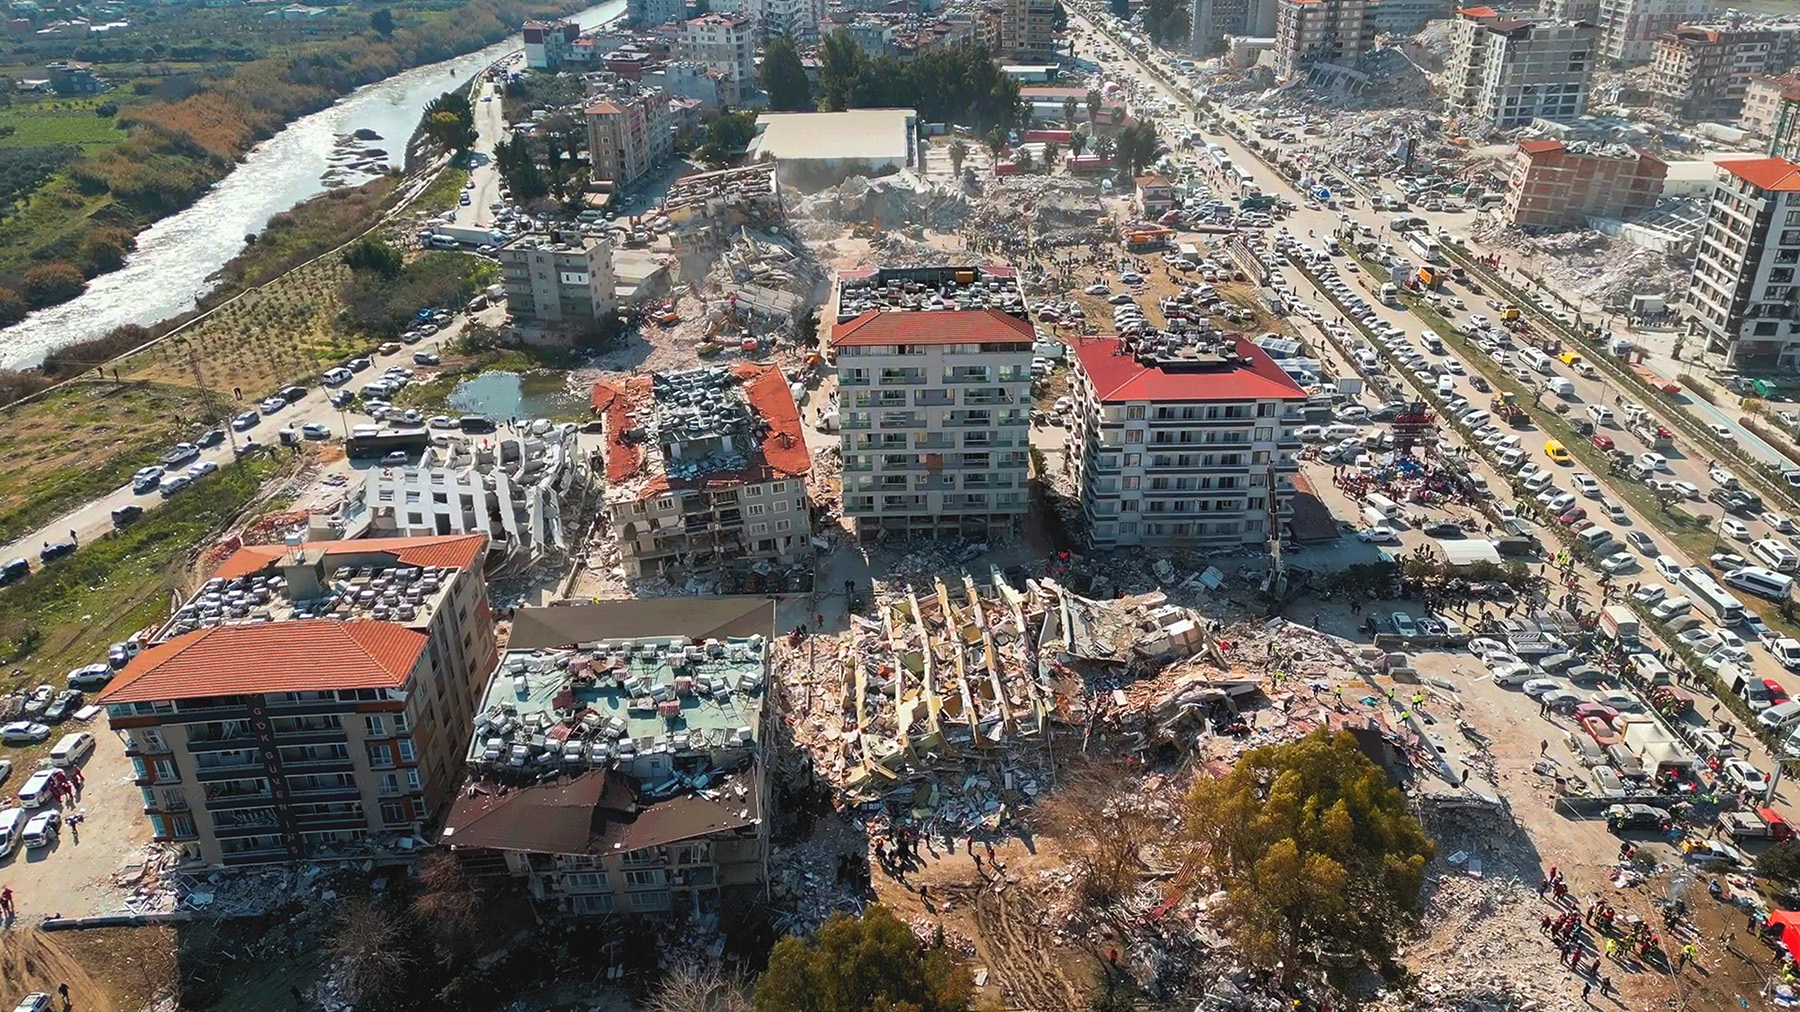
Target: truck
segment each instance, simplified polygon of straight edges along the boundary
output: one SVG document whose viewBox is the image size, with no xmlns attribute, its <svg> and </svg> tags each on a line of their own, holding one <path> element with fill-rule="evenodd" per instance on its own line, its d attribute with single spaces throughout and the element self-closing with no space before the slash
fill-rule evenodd
<svg viewBox="0 0 1800 1012">
<path fill-rule="evenodd" d="M 1517 402 L 1515 395 L 1510 392 L 1496 392 L 1493 396 L 1490 403 L 1490 412 L 1494 417 L 1505 421 L 1510 424 L 1517 424 L 1526 418 L 1526 414 L 1524 410 Z"/>
<path fill-rule="evenodd" d="M 1652 450 L 1661 451 L 1672 449 L 1674 444 L 1672 432 L 1647 414 L 1642 414 L 1626 424 L 1627 430 L 1640 439 Z"/>
<path fill-rule="evenodd" d="M 1757 839 L 1766 839 L 1778 842 L 1794 839 L 1794 830 L 1774 808 L 1763 807 L 1754 811 L 1732 812 L 1722 812 L 1718 817 L 1718 826 L 1736 840 Z"/>
<path fill-rule="evenodd" d="M 479 247 L 485 245 L 499 246 L 505 242 L 505 237 L 492 228 L 480 228 L 468 226 L 441 225 L 432 229 L 432 234 L 449 240 L 459 245 Z"/>
<path fill-rule="evenodd" d="M 1599 621 L 1601 630 L 1615 642 L 1628 645 L 1638 643 L 1640 631 L 1639 622 L 1634 612 L 1624 605 L 1610 604 L 1602 608 Z"/>
</svg>

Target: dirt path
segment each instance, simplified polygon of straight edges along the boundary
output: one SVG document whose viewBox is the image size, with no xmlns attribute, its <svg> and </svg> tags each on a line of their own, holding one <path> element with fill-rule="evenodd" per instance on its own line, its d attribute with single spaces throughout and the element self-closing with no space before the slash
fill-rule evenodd
<svg viewBox="0 0 1800 1012">
<path fill-rule="evenodd" d="M 14 929 L 0 933 L 0 984 L 8 1004 L 33 991 L 42 991 L 55 996 L 60 984 L 68 984 L 71 1007 L 82 1012 L 135 1012 L 136 1005 L 121 1005 L 115 999 L 115 994 L 136 990 L 129 981 L 105 981 L 90 973 L 82 956 L 60 936 L 32 929 Z"/>
</svg>

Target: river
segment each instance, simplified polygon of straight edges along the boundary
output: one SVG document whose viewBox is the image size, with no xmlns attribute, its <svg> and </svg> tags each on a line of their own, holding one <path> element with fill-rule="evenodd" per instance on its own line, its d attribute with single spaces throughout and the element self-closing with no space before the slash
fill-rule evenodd
<svg viewBox="0 0 1800 1012">
<path fill-rule="evenodd" d="M 297 120 L 251 151 L 234 171 L 190 207 L 160 221 L 138 235 L 138 248 L 123 269 L 93 279 L 83 296 L 35 313 L 20 323 L 0 331 L 0 366 L 15 368 L 37 364 L 50 349 L 100 335 L 123 323 L 151 324 L 194 308 L 197 297 L 211 287 L 208 279 L 243 248 L 244 235 L 260 231 L 269 218 L 326 189 L 321 177 L 332 168 L 335 138 L 359 129 L 374 130 L 381 138 L 366 145 L 384 149 L 397 165 L 426 103 L 523 44 L 517 34 L 493 46 L 450 60 L 414 68 L 356 90 L 329 108 Z M 626 0 L 609 0 L 572 17 L 586 29 L 622 15 Z M 346 173 L 350 183 L 368 178 Z"/>
</svg>

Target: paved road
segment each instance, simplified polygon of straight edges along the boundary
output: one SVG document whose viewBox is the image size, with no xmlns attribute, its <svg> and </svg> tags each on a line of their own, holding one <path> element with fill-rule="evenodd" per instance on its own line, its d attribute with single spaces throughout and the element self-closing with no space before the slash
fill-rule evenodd
<svg viewBox="0 0 1800 1012">
<path fill-rule="evenodd" d="M 1302 206 L 1282 224 L 1304 242 L 1309 231 L 1323 238 L 1340 224 L 1336 211 L 1305 208 L 1303 196 L 1227 134 L 1207 135 L 1207 140 L 1225 145 L 1235 165 L 1246 170 L 1265 193 L 1287 194 Z M 1687 558 L 1617 495 L 1614 483 L 1624 480 L 1597 473 L 1606 498 L 1626 506 L 1627 523 L 1603 522 L 1621 536 L 1633 529 L 1651 534 L 1658 552 L 1689 566 L 1706 561 Z M 1569 400 L 1571 417 L 1577 417 L 1585 404 L 1612 405 L 1619 392 L 1603 379 L 1588 379 L 1557 363 L 1557 374 L 1575 383 L 1576 395 Z M 1522 447 L 1538 467 L 1556 476 L 1555 486 L 1574 492 L 1571 476 L 1582 467 L 1555 464 L 1545 451 L 1545 437 L 1540 429 L 1510 430 L 1522 436 Z M 1661 451 L 1669 460 L 1670 471 L 1659 476 L 1663 480 L 1685 480 L 1707 492 L 1716 487 L 1701 458 L 1684 454 L 1678 444 L 1676 449 Z M 1755 676 L 1776 679 L 1794 698 L 1800 698 L 1800 677 L 1784 668 L 1762 646 L 1751 643 L 1751 663 Z M 1313 287 L 1300 271 L 1289 267 L 1282 271 L 1295 293 L 1326 313 L 1328 320 L 1337 317 L 1327 294 Z M 1365 298 L 1375 307 L 1378 319 L 1402 328 L 1415 342 L 1424 325 L 1406 309 L 1381 304 L 1365 292 Z M 1101 63 L 1116 73 L 1133 72 L 1159 96 L 1179 103 L 1179 98 L 1156 82 L 1138 60 L 1129 57 Z M 1476 404 L 1485 404 L 1491 395 L 1474 390 L 1470 380 L 1473 363 L 1459 362 L 1464 374 L 1454 376 L 1456 393 Z M 1474 313 L 1493 314 L 1479 297 L 1462 288 L 1450 290 L 1470 308 L 1452 314 L 1461 325 Z M 1645 570 L 1622 575 L 1623 582 L 1665 583 L 1649 565 L 1650 558 L 1634 550 Z M 1602 429 L 1623 449 L 1643 452 L 1643 442 L 1620 427 Z M 1511 499 L 1507 481 L 1495 481 L 1496 475 L 1484 462 L 1480 467 L 1502 500 Z M 1352 220 L 1380 229 L 1376 214 L 1367 208 L 1348 212 Z M 1779 536 L 1762 520 L 1746 521 L 1755 538 Z M 1334 261 L 1341 277 L 1354 288 L 1361 288 L 1341 257 Z M 1077 47 L 1077 53 L 1094 59 L 1094 37 L 1091 31 Z M 1581 574 L 1589 589 L 1588 602 L 1599 600 L 1592 573 Z M 1752 759 L 1765 769 L 1771 768 L 1771 758 L 1758 746 Z M 1722 510 L 1709 504 L 1689 504 L 1718 518 Z M 1073 22 L 1086 23 L 1090 19 L 1072 9 L 1070 15 Z M 1441 362 L 1456 358 L 1455 354 L 1426 355 Z M 1582 497 L 1581 504 L 1593 511 L 1595 499 Z M 1555 399 L 1546 394 L 1546 407 Z"/>
<path fill-rule="evenodd" d="M 493 203 L 500 201 L 500 176 L 493 157 L 495 144 L 506 136 L 507 125 L 504 119 L 499 86 L 483 79 L 475 85 L 474 110 L 478 139 L 472 150 L 470 179 L 474 187 L 463 192 L 470 194 L 470 203 L 456 208 L 455 224 L 461 226 L 489 226 L 494 220 Z"/>
</svg>

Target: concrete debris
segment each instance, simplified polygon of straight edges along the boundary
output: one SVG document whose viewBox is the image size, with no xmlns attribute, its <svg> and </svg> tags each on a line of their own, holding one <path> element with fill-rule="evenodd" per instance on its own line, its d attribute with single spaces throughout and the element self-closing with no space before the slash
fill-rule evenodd
<svg viewBox="0 0 1800 1012">
<path fill-rule="evenodd" d="M 877 232 L 908 225 L 923 226 L 941 232 L 956 231 L 970 211 L 968 199 L 960 190 L 926 181 L 908 171 L 876 178 L 854 176 L 837 185 L 800 199 L 795 214 L 810 223 L 806 230 L 809 237 L 830 238 L 842 233 L 842 224 L 864 225 Z"/>
</svg>

